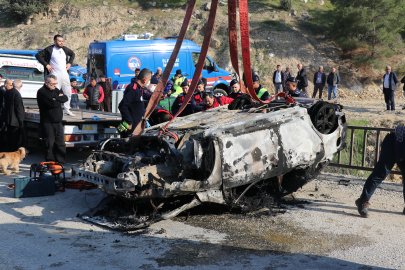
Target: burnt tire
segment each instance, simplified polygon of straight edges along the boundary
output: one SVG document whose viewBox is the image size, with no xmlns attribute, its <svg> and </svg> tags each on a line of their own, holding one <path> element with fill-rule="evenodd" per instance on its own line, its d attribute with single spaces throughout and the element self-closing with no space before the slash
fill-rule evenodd
<svg viewBox="0 0 405 270">
<path fill-rule="evenodd" d="M 222 89 L 218 88 L 216 88 L 215 90 L 214 88 L 213 94 L 214 92 L 214 96 L 219 97 L 223 96 L 227 97 L 228 95 L 226 91 Z"/>
<path fill-rule="evenodd" d="M 338 122 L 338 119 L 336 115 L 336 110 L 334 105 L 327 102 L 319 102 L 310 108 L 308 112 L 310 116 L 311 121 L 318 132 L 322 133 L 323 134 L 328 134 L 332 133 L 336 129 L 338 125 L 337 120 Z"/>
</svg>

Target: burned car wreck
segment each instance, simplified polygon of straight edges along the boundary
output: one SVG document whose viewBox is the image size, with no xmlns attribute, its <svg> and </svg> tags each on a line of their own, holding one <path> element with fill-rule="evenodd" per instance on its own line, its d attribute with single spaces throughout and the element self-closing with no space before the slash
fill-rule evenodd
<svg viewBox="0 0 405 270">
<path fill-rule="evenodd" d="M 255 185 L 260 185 L 265 193 L 252 195 L 260 197 L 264 195 L 279 198 L 295 191 L 316 177 L 334 157 L 337 153 L 345 147 L 347 128 L 345 116 L 340 105 L 312 99 L 299 100 L 294 104 L 288 104 L 282 99 L 266 104 L 241 110 L 229 110 L 227 105 L 176 119 L 170 124 L 169 131 L 179 137 L 177 141 L 167 132 L 160 135 L 163 124 L 146 129 L 141 137 L 141 143 L 136 152 L 130 154 L 130 141 L 126 139 L 108 139 L 101 142 L 96 150 L 80 166 L 71 168 L 73 179 L 86 181 L 97 185 L 108 194 L 120 198 L 129 203 L 151 203 L 156 213 L 161 205 L 181 197 L 188 198 L 188 201 L 167 212 L 143 218 L 136 216 L 141 211 L 134 209 L 134 228 L 144 227 L 153 219 L 166 219 L 174 217 L 183 211 L 204 203 L 211 203 L 242 207 L 246 206 L 246 202 L 243 198 L 253 191 Z M 84 219 L 96 222 L 95 211 L 83 215 Z"/>
</svg>

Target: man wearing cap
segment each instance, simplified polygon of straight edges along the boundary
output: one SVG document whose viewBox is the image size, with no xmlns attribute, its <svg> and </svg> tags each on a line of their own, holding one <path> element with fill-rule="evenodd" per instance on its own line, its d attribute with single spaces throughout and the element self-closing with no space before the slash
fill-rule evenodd
<svg viewBox="0 0 405 270">
<path fill-rule="evenodd" d="M 295 77 L 291 77 L 287 79 L 286 83 L 286 87 L 287 93 L 291 95 L 293 97 L 302 97 L 306 98 L 305 94 L 299 90 L 297 88 L 297 83 L 298 83 L 296 78 Z"/>
<path fill-rule="evenodd" d="M 296 78 L 298 82 L 297 88 L 303 92 L 306 96 L 306 97 L 310 97 L 309 96 L 307 89 L 308 83 L 307 73 L 302 64 L 300 63 L 297 65 L 298 69 L 298 73 Z"/>
<path fill-rule="evenodd" d="M 263 101 L 268 100 L 270 99 L 268 91 L 264 88 L 263 87 L 260 83 L 260 79 L 258 75 L 253 75 L 253 86 L 255 90 L 257 97 Z"/>
<path fill-rule="evenodd" d="M 123 98 L 118 107 L 121 113 L 122 117 L 122 121 L 127 123 L 129 127 L 127 131 L 122 134 L 122 137 L 127 137 L 131 135 L 138 124 L 142 119 L 144 117 L 145 111 L 143 95 L 144 93 L 143 88 L 150 82 L 152 75 L 151 69 L 143 68 L 137 77 L 137 81 L 128 85 L 125 90 Z"/>
<path fill-rule="evenodd" d="M 217 97 L 214 96 L 212 91 L 205 91 L 203 94 L 203 101 L 205 102 L 205 106 L 204 104 L 202 111 L 205 111 L 211 109 L 228 104 L 230 104 L 232 103 L 234 99 L 227 97 L 223 96 Z"/>
<path fill-rule="evenodd" d="M 183 92 L 182 89 L 181 85 L 186 79 L 182 74 L 182 73 L 181 69 L 177 69 L 175 74 L 172 78 L 172 79 L 174 82 L 173 86 L 176 93 L 179 95 Z"/>
<path fill-rule="evenodd" d="M 71 89 L 71 108 L 78 109 L 79 107 L 79 102 L 78 91 L 76 87 L 77 83 L 77 82 L 76 78 L 72 78 L 70 79 Z"/>
<path fill-rule="evenodd" d="M 183 92 L 183 93 L 178 96 L 174 101 L 172 109 L 173 115 L 176 115 L 179 110 L 181 106 L 185 101 L 186 94 L 187 94 L 189 89 L 189 85 L 187 80 L 184 80 L 181 85 Z M 195 99 L 192 97 L 190 101 L 188 103 L 186 107 L 181 113 L 179 116 L 184 116 L 192 114 L 196 111 L 199 111 L 199 107 L 198 109 Z"/>
<path fill-rule="evenodd" d="M 231 92 L 228 96 L 230 98 L 236 99 L 238 97 L 242 95 L 240 83 L 235 79 L 234 79 L 230 82 L 230 86 Z"/>
<path fill-rule="evenodd" d="M 279 65 L 277 65 L 277 69 L 278 70 L 274 71 L 273 78 L 273 83 L 275 87 L 275 94 L 282 92 L 285 84 L 286 78 L 284 73 L 281 69 L 281 66 Z"/>
<path fill-rule="evenodd" d="M 100 104 L 101 110 L 103 110 L 105 112 L 111 112 L 112 98 L 112 85 L 110 81 L 106 81 L 106 78 L 104 74 L 101 74 L 99 77 L 100 81 L 96 84 L 100 85 L 104 93 L 104 98 L 102 102 Z"/>
<path fill-rule="evenodd" d="M 90 80 L 90 84 L 86 86 L 85 91 L 84 89 L 83 95 L 86 99 L 86 110 L 100 110 L 100 105 L 102 102 L 104 98 L 104 92 L 102 87 L 98 84 L 97 83 L 96 78 L 92 77 Z"/>
</svg>

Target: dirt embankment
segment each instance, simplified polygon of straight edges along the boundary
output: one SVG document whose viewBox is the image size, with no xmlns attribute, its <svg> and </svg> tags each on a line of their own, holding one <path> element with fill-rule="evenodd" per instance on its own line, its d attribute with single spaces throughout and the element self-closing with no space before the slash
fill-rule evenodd
<svg viewBox="0 0 405 270">
<path fill-rule="evenodd" d="M 69 2 L 57 2 L 50 7 L 48 11 L 35 15 L 25 23 L 15 24 L 0 23 L 2 35 L 0 42 L 0 49 L 38 49 L 50 45 L 55 34 L 62 34 L 66 40 L 65 45 L 73 49 L 77 55 L 76 62 L 85 67 L 88 45 L 95 40 L 110 40 L 118 38 L 123 34 L 150 32 L 156 37 L 161 37 L 178 34 L 180 29 L 185 12 L 184 8 L 168 6 L 162 9 L 150 6 L 137 7 L 126 1 L 116 0 L 90 5 L 91 1 L 86 5 Z M 258 69 L 262 79 L 262 83 L 272 94 L 274 90 L 272 82 L 272 75 L 278 63 L 284 68 L 288 65 L 292 66 L 293 75 L 297 73 L 297 65 L 300 61 L 307 70 L 309 81 L 309 92 L 312 93 L 313 86 L 312 81 L 313 75 L 321 64 L 324 68 L 328 74 L 332 67 L 336 67 L 340 73 L 342 82 L 339 91 L 339 98 L 364 100 L 380 98 L 382 85 L 382 70 L 360 69 L 353 66 L 351 60 L 343 60 L 343 53 L 337 46 L 320 35 L 316 36 L 312 35 L 300 23 L 305 18 L 299 15 L 293 16 L 288 12 L 253 3 L 250 6 L 250 25 L 252 65 Z M 225 2 L 221 2 L 217 15 L 213 44 L 209 50 L 209 54 L 221 68 L 233 72 L 230 61 L 227 37 L 228 28 L 227 7 Z M 196 7 L 186 38 L 201 45 L 205 31 L 208 14 L 205 3 Z M 402 95 L 402 91 L 398 91 L 398 97 Z"/>
</svg>

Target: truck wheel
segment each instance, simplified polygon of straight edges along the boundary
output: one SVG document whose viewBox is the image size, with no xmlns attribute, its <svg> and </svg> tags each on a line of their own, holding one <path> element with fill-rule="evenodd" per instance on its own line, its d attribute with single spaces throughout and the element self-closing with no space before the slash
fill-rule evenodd
<svg viewBox="0 0 405 270">
<path fill-rule="evenodd" d="M 310 108 L 308 112 L 310 116 L 312 122 L 314 126 L 320 133 L 325 134 L 329 134 L 333 132 L 336 128 L 337 126 L 337 118 L 335 108 L 332 104 L 325 102 L 319 102 L 314 105 L 314 106 Z"/>
<path fill-rule="evenodd" d="M 214 96 L 218 97 L 225 96 L 225 97 L 228 96 L 227 92 L 224 90 L 219 88 L 215 88 L 213 92 L 214 92 Z"/>
</svg>

